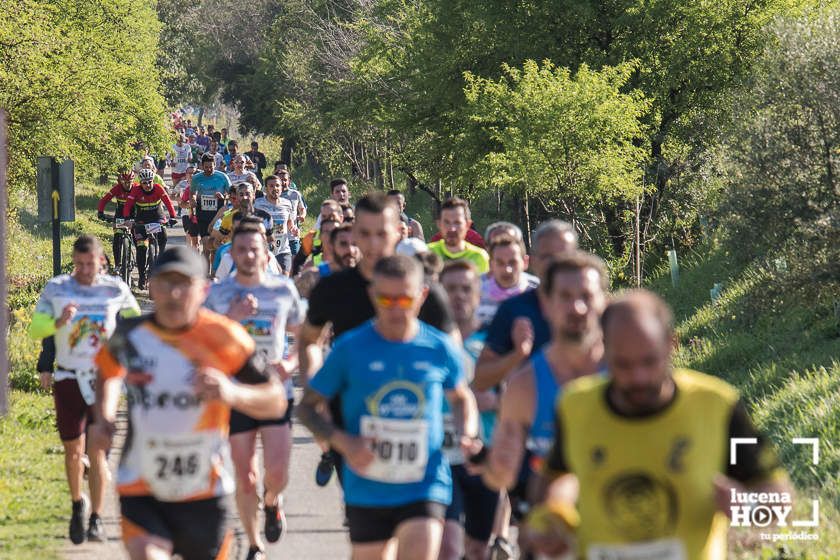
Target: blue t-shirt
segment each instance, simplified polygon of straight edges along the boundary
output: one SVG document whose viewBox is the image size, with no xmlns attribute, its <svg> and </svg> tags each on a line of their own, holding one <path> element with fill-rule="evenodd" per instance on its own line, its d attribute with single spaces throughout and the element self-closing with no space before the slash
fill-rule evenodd
<svg viewBox="0 0 840 560">
<path fill-rule="evenodd" d="M 487 330 L 486 346 L 495 353 L 501 355 L 509 353 L 513 348 L 513 342 L 511 338 L 511 331 L 513 323 L 516 318 L 523 317 L 530 319 L 534 332 L 534 342 L 532 355 L 551 339 L 550 328 L 543 315 L 539 303 L 537 291 L 533 289 L 502 302 Z"/>
<path fill-rule="evenodd" d="M 442 410 L 446 391 L 454 389 L 464 378 L 462 352 L 454 347 L 446 334 L 420 321 L 418 334 L 409 342 L 386 341 L 375 329 L 372 320 L 338 337 L 324 365 L 310 382 L 310 388 L 327 397 L 340 396 L 344 428 L 351 435 L 373 437 L 376 442 L 375 451 L 377 458 L 362 477 L 344 464 L 343 490 L 346 504 L 365 507 L 392 507 L 419 501 L 432 501 L 444 504 L 450 504 L 452 480 L 448 463 L 442 454 L 443 432 Z"/>
<path fill-rule="evenodd" d="M 192 194 L 198 198 L 197 202 L 199 211 L 215 213 L 218 209 L 218 201 L 211 205 L 215 198 L 217 193 L 225 194 L 230 186 L 230 181 L 226 174 L 216 170 L 209 177 L 202 172 L 193 175 L 190 188 Z M 208 197 L 203 200 L 202 197 Z"/>
<path fill-rule="evenodd" d="M 219 267 L 222 258 L 225 253 L 229 252 L 232 244 L 231 241 L 223 244 L 216 250 L 214 258 L 212 265 L 212 271 L 215 272 Z"/>
</svg>

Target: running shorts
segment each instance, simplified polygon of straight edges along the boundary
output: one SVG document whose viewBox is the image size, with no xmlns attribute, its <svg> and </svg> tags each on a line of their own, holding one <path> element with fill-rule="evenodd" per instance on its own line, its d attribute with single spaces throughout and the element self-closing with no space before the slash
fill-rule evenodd
<svg viewBox="0 0 840 560">
<path fill-rule="evenodd" d="M 173 543 L 173 553 L 178 554 L 185 560 L 225 560 L 232 557 L 231 553 L 233 534 L 225 527 L 227 513 L 224 503 L 225 497 L 183 502 L 162 502 L 150 496 L 129 496 L 120 498 L 122 540 L 127 544 L 134 538 L 146 535 L 153 535 L 167 540 Z"/>
<path fill-rule="evenodd" d="M 291 425 L 292 411 L 294 402 L 290 399 L 288 403 L 287 411 L 282 417 L 274 419 L 262 420 L 255 419 L 234 409 L 231 410 L 229 425 L 230 427 L 230 435 L 256 430 L 262 427 L 271 426 L 276 426 Z"/>
<path fill-rule="evenodd" d="M 351 543 L 366 543 L 386 541 L 392 538 L 400 524 L 410 519 L 421 518 L 429 518 L 443 521 L 446 509 L 446 505 L 437 502 L 427 501 L 421 501 L 393 507 L 367 507 L 347 505 L 346 510 Z"/>
<path fill-rule="evenodd" d="M 492 533 L 494 519 L 499 499 L 499 493 L 490 489 L 484 484 L 479 475 L 470 475 L 464 465 L 451 466 L 453 482 L 452 502 L 446 511 L 445 517 L 447 521 L 451 520 L 463 525 L 466 534 L 473 539 L 480 541 L 489 541 Z"/>
<path fill-rule="evenodd" d="M 53 393 L 56 411 L 56 421 L 60 439 L 64 441 L 71 441 L 80 437 L 85 431 L 87 425 L 93 422 L 92 407 L 87 404 L 82 395 L 76 379 L 72 378 L 55 382 L 53 386 Z"/>
</svg>

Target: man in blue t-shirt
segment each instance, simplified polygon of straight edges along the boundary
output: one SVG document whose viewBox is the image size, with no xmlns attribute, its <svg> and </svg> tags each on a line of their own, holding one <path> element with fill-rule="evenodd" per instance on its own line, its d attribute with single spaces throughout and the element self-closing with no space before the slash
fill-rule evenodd
<svg viewBox="0 0 840 560">
<path fill-rule="evenodd" d="M 473 386 L 477 390 L 487 390 L 500 385 L 511 372 L 523 361 L 549 341 L 550 337 L 549 325 L 543 315 L 537 290 L 532 289 L 501 303 L 487 330 L 486 342 L 477 362 Z M 534 233 L 530 265 L 534 273 L 541 278 L 551 261 L 577 249 L 577 234 L 570 224 L 557 220 L 551 220 L 540 225 Z"/>
<path fill-rule="evenodd" d="M 215 170 L 215 157 L 210 154 L 204 154 L 201 158 L 202 173 L 193 175 L 190 187 L 191 200 L 190 202 L 194 209 L 197 222 L 196 235 L 201 237 L 202 245 L 205 255 L 210 256 L 211 248 L 208 242 L 210 238 L 210 227 L 217 212 L 224 202 L 224 196 L 230 186 L 230 181 L 225 173 Z"/>
<path fill-rule="evenodd" d="M 478 417 L 475 401 L 464 377 L 462 354 L 444 333 L 416 319 L 428 289 L 424 286 L 423 271 L 418 261 L 404 255 L 381 258 L 374 267 L 370 295 L 376 310 L 375 318 L 339 337 L 322 368 L 312 378 L 299 407 L 298 418 L 320 439 L 326 441 L 344 457 L 343 488 L 353 557 L 381 557 L 392 538 L 397 540 L 397 557 L 437 558 L 442 536 L 444 515 L 452 493 L 452 479 L 449 464 L 442 450 L 444 435 L 442 410 L 445 397 L 450 403 L 462 449 L 468 457 L 477 451 Z M 340 396 L 344 428 L 340 429 L 318 411 L 334 396 Z"/>
</svg>

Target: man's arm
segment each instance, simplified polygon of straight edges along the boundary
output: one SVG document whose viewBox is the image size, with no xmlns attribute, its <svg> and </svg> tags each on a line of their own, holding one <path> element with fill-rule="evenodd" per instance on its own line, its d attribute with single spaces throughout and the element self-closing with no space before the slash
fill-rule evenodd
<svg viewBox="0 0 840 560">
<path fill-rule="evenodd" d="M 269 372 L 266 364 L 251 355 L 232 378 L 225 373 L 213 368 L 200 368 L 196 373 L 194 385 L 197 395 L 207 400 L 218 400 L 247 415 L 259 419 L 268 419 L 282 417 L 285 413 L 288 405 L 285 392 L 276 374 Z"/>
<path fill-rule="evenodd" d="M 533 369 L 527 363 L 514 373 L 501 399 L 498 421 L 483 478 L 485 483 L 492 489 L 506 489 L 515 487 L 524 456 L 527 428 L 533 421 L 536 389 L 533 378 Z"/>
<path fill-rule="evenodd" d="M 307 320 L 300 326 L 299 335 L 297 341 L 298 349 L 299 371 L 306 379 L 311 379 L 322 365 L 324 360 L 323 345 L 327 330 L 327 324 L 320 326 L 313 325 Z"/>
<path fill-rule="evenodd" d="M 478 436 L 479 426 L 479 417 L 476 403 L 473 395 L 466 382 L 462 381 L 453 390 L 447 391 L 446 395 L 449 402 L 456 425 L 457 432 L 470 439 L 474 439 Z"/>
<path fill-rule="evenodd" d="M 514 319 L 510 334 L 513 344 L 513 349 L 505 354 L 498 354 L 487 345 L 484 346 L 476 364 L 473 386 L 476 390 L 487 390 L 497 386 L 524 360 L 529 356 L 533 348 L 534 332 L 529 319 L 522 317 Z"/>
</svg>

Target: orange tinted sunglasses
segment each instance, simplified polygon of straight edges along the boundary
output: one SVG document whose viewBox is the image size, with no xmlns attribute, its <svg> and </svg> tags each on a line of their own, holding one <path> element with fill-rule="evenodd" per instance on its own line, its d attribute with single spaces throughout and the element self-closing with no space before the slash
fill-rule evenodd
<svg viewBox="0 0 840 560">
<path fill-rule="evenodd" d="M 410 309 L 415 302 L 416 298 L 409 296 L 394 296 L 378 295 L 374 298 L 377 305 L 384 308 L 391 308 Z"/>
</svg>

